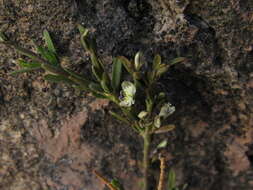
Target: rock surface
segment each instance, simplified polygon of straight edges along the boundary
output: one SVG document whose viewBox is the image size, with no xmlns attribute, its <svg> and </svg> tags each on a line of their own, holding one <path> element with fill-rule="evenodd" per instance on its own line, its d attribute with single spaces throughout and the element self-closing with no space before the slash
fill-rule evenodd
<svg viewBox="0 0 253 190">
<path fill-rule="evenodd" d="M 155 137 L 154 146 L 164 139 L 168 139 L 170 143 L 166 149 L 170 159 L 168 163 L 176 172 L 179 184 L 188 183 L 190 190 L 222 190 L 253 189 L 253 2 L 249 0 L 215 0 L 211 1 L 201 0 L 123 0 L 78 0 L 74 1 L 46 0 L 0 0 L 0 27 L 11 38 L 27 47 L 32 47 L 31 39 L 42 44 L 41 34 L 44 28 L 50 31 L 61 55 L 68 57 L 76 64 L 69 66 L 83 74 L 89 73 L 89 59 L 80 46 L 76 25 L 80 23 L 90 29 L 97 40 L 100 55 L 111 64 L 112 56 L 122 55 L 132 58 L 138 50 L 142 50 L 150 62 L 154 53 L 161 53 L 164 62 L 176 56 L 183 56 L 189 58 L 186 63 L 175 66 L 160 83 L 167 90 L 177 110 L 170 120 L 178 126 L 173 132 Z M 0 154 L 0 190 L 47 190 L 52 189 L 57 190 L 104 189 L 102 185 L 91 172 L 97 170 L 110 179 L 116 177 L 121 180 L 127 189 L 138 190 L 141 177 L 139 162 L 141 158 L 141 139 L 127 127 L 111 119 L 107 112 L 111 105 L 107 102 L 95 99 L 86 94 L 81 94 L 63 85 L 49 84 L 42 80 L 41 73 L 31 73 L 13 77 L 7 74 L 16 68 L 14 61 L 20 56 L 14 51 L 0 45 Z M 154 174 L 158 171 L 154 163 Z"/>
</svg>

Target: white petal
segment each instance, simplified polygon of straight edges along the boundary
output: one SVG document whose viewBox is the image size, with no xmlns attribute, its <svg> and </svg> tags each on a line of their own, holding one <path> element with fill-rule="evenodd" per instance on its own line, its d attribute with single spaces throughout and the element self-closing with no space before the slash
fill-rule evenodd
<svg viewBox="0 0 253 190">
<path fill-rule="evenodd" d="M 170 115 L 175 112 L 175 107 L 173 106 L 169 103 L 168 103 L 164 105 L 163 106 L 160 111 L 159 116 L 162 117 L 166 118 Z"/>
<path fill-rule="evenodd" d="M 134 100 L 133 99 L 128 97 L 124 97 L 123 101 L 121 101 L 119 105 L 123 107 L 132 107 L 130 106 L 134 104 Z"/>
<path fill-rule="evenodd" d="M 134 96 L 136 92 L 136 88 L 135 88 L 134 84 L 128 81 L 124 81 L 122 84 L 122 88 L 125 95 L 125 96 L 129 96 L 133 97 Z"/>
</svg>

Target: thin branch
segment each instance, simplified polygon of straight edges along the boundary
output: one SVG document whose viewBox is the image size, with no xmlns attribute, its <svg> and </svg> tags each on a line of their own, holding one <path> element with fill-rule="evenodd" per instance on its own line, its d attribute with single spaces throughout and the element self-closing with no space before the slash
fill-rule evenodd
<svg viewBox="0 0 253 190">
<path fill-rule="evenodd" d="M 166 167 L 165 162 L 165 157 L 160 156 L 160 174 L 158 188 L 156 189 L 161 190 L 165 189 L 164 188 L 165 178 L 165 171 Z"/>
<path fill-rule="evenodd" d="M 151 136 L 148 126 L 145 130 L 144 134 L 143 135 L 144 144 L 143 147 L 143 181 L 144 179 L 143 184 L 143 190 L 148 190 L 149 188 L 149 179 L 148 181 L 149 175 L 150 159 L 149 157 L 150 149 Z"/>
<path fill-rule="evenodd" d="M 101 182 L 107 186 L 110 190 L 118 190 L 114 187 L 113 186 L 107 179 L 106 179 L 96 171 L 94 169 L 93 173 L 99 178 Z"/>
<path fill-rule="evenodd" d="M 46 64 L 51 64 L 44 59 L 40 57 L 36 54 L 33 52 L 22 47 L 18 45 L 13 42 L 9 41 L 5 41 L 0 43 L 7 45 L 6 46 L 14 48 L 16 50 L 22 54 L 27 56 L 38 62 Z"/>
<path fill-rule="evenodd" d="M 35 53 L 29 50 L 22 47 L 11 41 L 2 41 L 4 42 L 0 42 L 1 43 L 9 47 L 13 48 L 19 52 L 20 53 L 31 58 L 32 59 L 37 62 L 42 63 L 43 66 L 42 67 L 47 70 L 53 72 L 55 74 L 59 74 L 64 76 L 67 77 L 69 76 L 69 73 L 68 73 L 60 67 L 56 67 L 51 64 L 46 60 L 39 56 Z"/>
</svg>

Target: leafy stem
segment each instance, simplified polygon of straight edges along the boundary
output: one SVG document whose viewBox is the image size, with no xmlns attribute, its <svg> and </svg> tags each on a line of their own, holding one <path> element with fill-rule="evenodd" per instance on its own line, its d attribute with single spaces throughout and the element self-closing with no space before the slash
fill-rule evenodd
<svg viewBox="0 0 253 190">
<path fill-rule="evenodd" d="M 173 113 L 176 109 L 169 102 L 165 103 L 166 100 L 165 93 L 161 92 L 157 95 L 154 89 L 156 83 L 164 73 L 168 70 L 170 66 L 185 60 L 184 58 L 177 58 L 173 60 L 168 64 L 162 64 L 160 55 L 156 55 L 153 62 L 151 70 L 144 68 L 143 65 L 147 65 L 139 52 L 136 54 L 133 62 L 122 56 L 117 57 L 113 59 L 112 73 L 107 72 L 102 60 L 97 54 L 95 41 L 88 37 L 88 30 L 80 25 L 78 27 L 81 36 L 80 40 L 82 45 L 90 57 L 92 72 L 94 80 L 89 80 L 85 77 L 72 71 L 64 66 L 60 60 L 55 47 L 49 33 L 45 30 L 43 33 L 46 47 L 36 46 L 37 54 L 22 47 L 11 41 L 0 31 L 0 43 L 15 49 L 20 53 L 30 58 L 32 61 L 19 60 L 18 63 L 21 69 L 13 72 L 12 74 L 18 74 L 39 69 L 45 69 L 46 73 L 43 78 L 51 82 L 61 83 L 65 83 L 79 89 L 90 93 L 94 96 L 98 98 L 108 99 L 109 101 L 114 103 L 118 106 L 122 113 L 108 112 L 115 118 L 125 123 L 139 134 L 143 139 L 143 175 L 144 183 L 143 190 L 149 190 L 150 160 L 150 153 L 151 135 L 154 133 L 161 133 L 171 131 L 176 126 L 172 125 L 162 125 L 167 117 Z M 114 189 L 121 190 L 121 188 L 116 188 L 117 182 L 111 183 L 96 174 L 109 188 Z M 123 67 L 131 77 L 124 77 Z M 145 97 L 139 98 L 138 94 Z M 141 105 L 144 101 L 145 99 L 145 105 Z M 161 113 L 156 113 L 158 109 Z M 146 110 L 140 110 L 144 108 Z"/>
<path fill-rule="evenodd" d="M 149 156 L 150 150 L 151 136 L 149 127 L 147 127 L 142 135 L 143 139 L 143 190 L 148 190 L 149 186 L 149 179 L 148 181 L 149 175 L 150 160 Z"/>
</svg>

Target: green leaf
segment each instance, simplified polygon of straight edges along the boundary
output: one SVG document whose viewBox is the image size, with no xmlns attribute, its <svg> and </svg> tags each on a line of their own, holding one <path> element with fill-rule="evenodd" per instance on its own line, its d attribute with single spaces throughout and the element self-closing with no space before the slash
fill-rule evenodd
<svg viewBox="0 0 253 190">
<path fill-rule="evenodd" d="M 163 100 L 166 96 L 167 95 L 163 92 L 160 92 L 158 96 L 157 97 L 158 102 L 159 100 Z"/>
<path fill-rule="evenodd" d="M 41 68 L 41 64 L 36 62 L 30 62 L 30 63 L 20 59 L 19 61 L 18 59 L 18 64 L 23 68 L 30 68 L 37 69 Z"/>
<path fill-rule="evenodd" d="M 160 149 L 161 148 L 165 148 L 167 145 L 168 143 L 166 138 L 165 140 L 164 140 L 158 144 L 157 148 Z"/>
<path fill-rule="evenodd" d="M 82 76 L 66 68 L 63 68 L 65 71 L 73 77 L 77 78 L 81 80 L 86 80 L 87 82 L 89 81 Z"/>
<path fill-rule="evenodd" d="M 79 88 L 83 88 L 82 89 L 89 92 L 90 91 L 89 87 L 90 81 L 86 80 L 88 79 L 83 79 L 77 78 L 73 76 L 69 76 L 68 78 L 73 81 L 81 87 Z"/>
<path fill-rule="evenodd" d="M 53 42 L 48 31 L 46 30 L 43 31 L 43 36 L 47 47 L 49 51 L 50 51 L 55 54 L 56 54 L 56 50 L 54 46 Z"/>
<path fill-rule="evenodd" d="M 56 55 L 52 52 L 51 52 L 48 50 L 42 47 L 38 46 L 37 49 L 37 51 L 40 55 L 41 53 L 41 56 L 52 64 L 55 65 L 59 65 L 58 59 L 57 59 Z"/>
<path fill-rule="evenodd" d="M 147 77 L 150 84 L 152 84 L 154 82 L 156 75 L 156 73 L 154 69 L 153 71 L 149 71 L 147 74 Z"/>
<path fill-rule="evenodd" d="M 82 89 L 83 87 L 87 92 L 87 89 L 89 85 L 91 82 L 92 81 L 90 81 L 84 77 L 66 68 L 63 69 L 70 75 L 68 78 L 74 81 L 78 84 L 80 85 L 80 83 L 82 87 L 83 85 Z"/>
<path fill-rule="evenodd" d="M 41 67 L 45 70 L 52 73 L 57 74 L 65 74 L 65 69 L 64 71 L 61 67 L 53 65 L 47 64 L 42 64 Z"/>
<path fill-rule="evenodd" d="M 166 73 L 171 65 L 169 65 L 161 64 L 159 68 L 157 69 L 156 76 L 157 77 L 159 78 L 160 77 L 165 73 Z"/>
<path fill-rule="evenodd" d="M 126 57 L 122 56 L 118 57 L 118 58 L 128 72 L 131 73 L 133 72 L 133 65 Z"/>
<path fill-rule="evenodd" d="M 111 185 L 116 189 L 119 190 L 123 190 L 123 186 L 120 184 L 118 180 L 114 179 L 111 181 Z"/>
<path fill-rule="evenodd" d="M 168 179 L 168 190 L 174 190 L 175 187 L 176 189 L 176 183 L 175 185 L 176 181 L 176 176 L 175 172 L 171 169 L 169 172 Z"/>
<path fill-rule="evenodd" d="M 87 36 L 88 32 L 88 29 L 84 28 L 83 26 L 79 24 L 78 27 L 78 29 L 81 35 L 83 36 Z"/>
<path fill-rule="evenodd" d="M 38 68 L 24 68 L 26 69 L 17 70 L 10 73 L 10 75 L 14 76 L 18 74 L 24 73 L 36 70 L 40 69 Z"/>
<path fill-rule="evenodd" d="M 65 72 L 66 71 L 70 76 L 69 78 L 74 78 L 74 79 L 79 81 L 79 84 L 81 82 L 86 84 L 87 85 L 91 82 L 83 76 L 80 75 L 66 68 L 63 68 Z"/>
<path fill-rule="evenodd" d="M 81 35 L 81 43 L 85 50 L 90 52 L 91 50 L 90 44 L 89 43 L 87 39 L 88 33 L 89 32 L 88 29 L 87 29 L 80 25 L 78 25 L 78 28 Z"/>
<path fill-rule="evenodd" d="M 156 130 L 155 131 L 154 133 L 156 134 L 165 133 L 173 130 L 174 128 L 175 130 L 175 125 L 171 124 L 169 125 L 163 126 Z"/>
<path fill-rule="evenodd" d="M 101 82 L 102 78 L 102 74 L 101 70 L 97 69 L 93 64 L 92 67 L 92 72 L 95 77 L 97 80 L 97 81 Z"/>
<path fill-rule="evenodd" d="M 105 92 L 110 93 L 110 80 L 107 74 L 105 73 L 102 74 L 102 79 L 100 85 L 101 83 L 101 86 Z"/>
<path fill-rule="evenodd" d="M 169 64 L 170 66 L 175 64 L 178 63 L 182 62 L 186 60 L 187 59 L 183 57 L 179 57 L 177 58 L 176 58 L 170 61 Z"/>
<path fill-rule="evenodd" d="M 93 91 L 98 92 L 103 92 L 103 89 L 102 89 L 100 84 L 92 82 L 89 84 L 89 88 Z"/>
<path fill-rule="evenodd" d="M 116 113 L 112 111 L 109 111 L 109 112 L 112 116 L 118 120 L 123 122 L 127 124 L 129 124 L 129 121 L 123 117 Z"/>
<path fill-rule="evenodd" d="M 100 59 L 99 59 L 95 53 L 92 53 L 90 56 L 92 64 L 93 64 L 93 66 L 102 71 L 103 67 L 103 66 Z"/>
<path fill-rule="evenodd" d="M 158 69 L 161 64 L 161 56 L 159 55 L 155 55 L 153 62 L 153 68 L 154 70 Z"/>
<path fill-rule="evenodd" d="M 59 83 L 66 83 L 70 85 L 75 85 L 75 83 L 71 80 L 63 76 L 57 75 L 48 74 L 44 76 L 44 79 L 50 82 Z"/>
<path fill-rule="evenodd" d="M 112 86 L 115 92 L 118 88 L 119 88 L 121 79 L 122 68 L 122 64 L 116 57 L 114 60 L 112 72 Z"/>
<path fill-rule="evenodd" d="M 8 40 L 4 33 L 0 31 L 0 42 L 3 42 Z"/>
<path fill-rule="evenodd" d="M 139 72 L 133 72 L 132 75 L 134 80 L 140 80 L 142 77 L 141 73 Z"/>
</svg>

